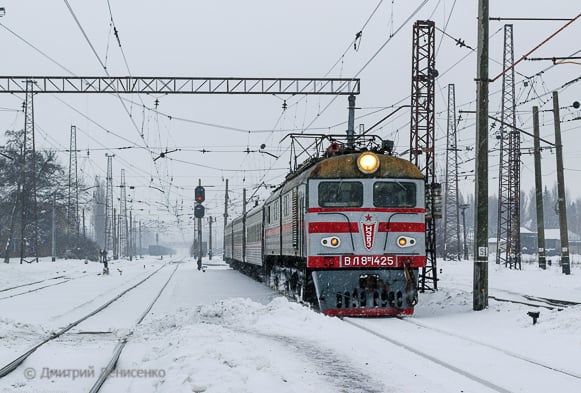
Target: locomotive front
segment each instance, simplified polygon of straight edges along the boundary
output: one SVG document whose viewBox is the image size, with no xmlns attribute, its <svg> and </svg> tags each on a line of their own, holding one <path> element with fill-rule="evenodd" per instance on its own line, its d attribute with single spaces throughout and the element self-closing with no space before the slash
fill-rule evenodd
<svg viewBox="0 0 581 393">
<path fill-rule="evenodd" d="M 334 156 L 317 163 L 308 176 L 308 206 L 304 223 L 307 234 L 306 250 L 307 268 L 312 274 L 320 310 L 327 315 L 338 316 L 364 316 L 407 315 L 412 314 L 417 298 L 418 269 L 425 266 L 425 228 L 424 179 L 419 169 L 407 161 L 390 155 L 364 152 Z"/>
</svg>

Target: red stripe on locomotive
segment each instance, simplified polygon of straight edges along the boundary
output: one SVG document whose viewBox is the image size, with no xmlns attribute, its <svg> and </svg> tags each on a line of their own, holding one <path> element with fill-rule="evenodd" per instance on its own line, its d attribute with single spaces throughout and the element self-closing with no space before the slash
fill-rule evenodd
<svg viewBox="0 0 581 393">
<path fill-rule="evenodd" d="M 310 222 L 308 226 L 308 233 L 348 233 L 350 232 L 355 233 L 359 232 L 358 223 L 354 222 L 349 223 L 345 222 Z"/>
<path fill-rule="evenodd" d="M 425 223 L 400 222 L 389 222 L 391 223 L 384 222 L 380 222 L 378 226 L 378 232 L 418 232 L 422 233 L 425 232 Z"/>
<path fill-rule="evenodd" d="M 364 207 L 356 208 L 346 207 L 330 208 L 312 207 L 307 209 L 308 213 L 314 213 L 337 212 L 373 212 L 396 213 L 425 213 L 425 208 L 378 208 Z"/>
<path fill-rule="evenodd" d="M 411 268 L 420 268 L 426 266 L 426 257 L 422 255 L 392 255 L 387 256 L 385 255 L 360 255 L 356 256 L 350 255 L 340 256 L 342 255 L 322 256 L 320 255 L 307 257 L 307 267 L 319 269 L 334 269 L 353 268 L 358 269 L 381 268 L 403 268 L 404 261 Z M 342 263 L 345 257 L 351 258 L 349 264 Z M 372 259 L 378 262 L 366 262 Z M 365 262 L 360 258 L 367 258 Z M 388 258 L 394 258 L 393 262 Z M 382 258 L 386 258 L 384 263 Z"/>
<path fill-rule="evenodd" d="M 353 222 L 349 223 L 345 222 L 310 222 L 308 228 L 308 233 L 312 234 L 315 233 L 359 233 L 359 226 L 357 222 Z M 391 222 L 393 223 L 380 222 L 378 226 L 378 232 L 416 232 L 421 233 L 425 232 L 425 223 Z"/>
</svg>

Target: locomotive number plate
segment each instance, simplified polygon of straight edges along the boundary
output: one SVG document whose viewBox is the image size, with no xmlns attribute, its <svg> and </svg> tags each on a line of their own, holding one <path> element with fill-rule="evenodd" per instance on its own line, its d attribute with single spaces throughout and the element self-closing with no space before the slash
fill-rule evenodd
<svg viewBox="0 0 581 393">
<path fill-rule="evenodd" d="M 392 255 L 366 255 L 362 256 L 342 256 L 342 267 L 397 267 L 397 260 L 396 256 Z"/>
</svg>

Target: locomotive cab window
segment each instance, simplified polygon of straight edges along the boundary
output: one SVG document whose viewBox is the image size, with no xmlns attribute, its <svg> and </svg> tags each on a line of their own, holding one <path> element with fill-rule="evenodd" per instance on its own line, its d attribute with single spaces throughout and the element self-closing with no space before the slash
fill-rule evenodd
<svg viewBox="0 0 581 393">
<path fill-rule="evenodd" d="M 318 204 L 322 207 L 360 207 L 363 203 L 363 186 L 361 182 L 338 182 L 320 182 L 318 188 Z"/>
<path fill-rule="evenodd" d="M 416 184 L 409 182 L 390 181 L 392 182 L 375 182 L 373 188 L 373 202 L 375 207 L 412 207 L 416 206 Z"/>
</svg>

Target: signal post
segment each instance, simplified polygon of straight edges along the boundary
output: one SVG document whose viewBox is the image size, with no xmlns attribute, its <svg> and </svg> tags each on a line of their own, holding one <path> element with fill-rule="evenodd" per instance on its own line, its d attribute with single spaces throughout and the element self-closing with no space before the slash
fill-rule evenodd
<svg viewBox="0 0 581 393">
<path fill-rule="evenodd" d="M 197 266 L 198 270 L 202 270 L 202 254 L 203 250 L 202 245 L 202 218 L 204 217 L 205 209 L 202 204 L 205 200 L 205 190 L 201 183 L 201 179 L 199 179 L 199 183 L 195 190 L 195 200 L 194 215 L 197 219 L 198 233 L 198 257 Z"/>
</svg>

